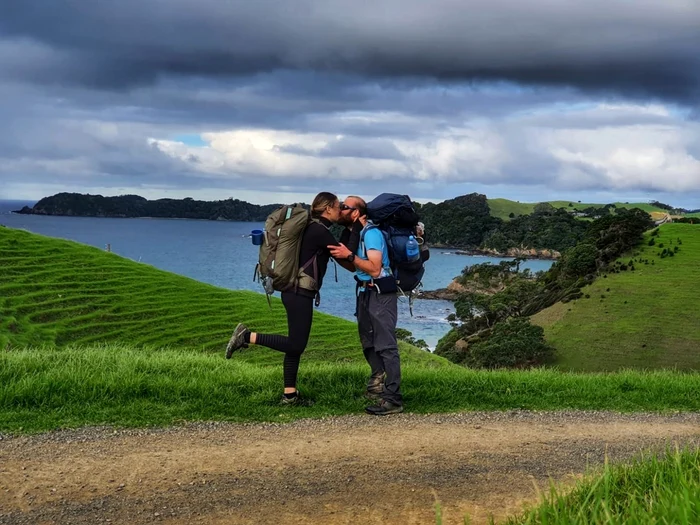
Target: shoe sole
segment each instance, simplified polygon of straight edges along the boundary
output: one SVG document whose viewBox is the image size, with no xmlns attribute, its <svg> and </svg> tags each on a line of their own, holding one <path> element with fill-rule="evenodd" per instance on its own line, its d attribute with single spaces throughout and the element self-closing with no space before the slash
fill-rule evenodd
<svg viewBox="0 0 700 525">
<path fill-rule="evenodd" d="M 382 416 L 394 414 L 398 414 L 403 412 L 403 407 L 397 407 L 399 408 L 389 410 L 387 411 L 379 412 L 371 411 L 367 409 L 364 410 L 368 413 L 368 414 L 378 416 Z"/>
<path fill-rule="evenodd" d="M 227 345 L 226 350 L 226 359 L 230 359 L 235 351 L 248 347 L 247 343 L 243 343 L 237 346 L 236 345 L 236 341 L 247 328 L 240 322 L 236 327 Z"/>
</svg>

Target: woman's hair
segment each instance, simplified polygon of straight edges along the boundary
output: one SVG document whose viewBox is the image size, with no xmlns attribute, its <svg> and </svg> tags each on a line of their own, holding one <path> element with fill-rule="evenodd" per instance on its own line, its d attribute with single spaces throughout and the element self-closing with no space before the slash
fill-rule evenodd
<svg viewBox="0 0 700 525">
<path fill-rule="evenodd" d="M 329 192 L 320 192 L 314 199 L 311 206 L 311 216 L 315 218 L 319 218 L 323 214 L 327 207 L 332 207 L 338 201 L 338 197 L 334 194 Z"/>
</svg>

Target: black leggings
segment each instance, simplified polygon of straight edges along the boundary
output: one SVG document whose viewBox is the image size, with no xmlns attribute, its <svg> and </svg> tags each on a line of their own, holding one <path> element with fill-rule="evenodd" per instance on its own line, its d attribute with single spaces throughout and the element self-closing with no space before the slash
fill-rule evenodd
<svg viewBox="0 0 700 525">
<path fill-rule="evenodd" d="M 297 377 L 300 358 L 307 345 L 311 329 L 313 314 L 313 306 L 314 298 L 298 295 L 293 292 L 282 292 L 281 298 L 287 314 L 288 336 L 265 334 L 257 334 L 256 344 L 264 346 L 284 353 L 284 388 L 296 388 Z"/>
</svg>

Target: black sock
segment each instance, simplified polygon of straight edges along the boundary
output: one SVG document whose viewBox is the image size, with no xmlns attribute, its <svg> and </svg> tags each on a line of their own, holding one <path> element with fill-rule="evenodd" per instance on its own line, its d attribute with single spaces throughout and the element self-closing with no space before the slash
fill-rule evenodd
<svg viewBox="0 0 700 525">
<path fill-rule="evenodd" d="M 244 333 L 244 341 L 246 344 L 250 344 L 251 332 L 248 330 L 247 329 Z"/>
<path fill-rule="evenodd" d="M 298 396 L 298 391 L 296 391 L 292 393 L 285 393 L 283 394 L 286 399 L 293 399 L 293 398 Z"/>
</svg>

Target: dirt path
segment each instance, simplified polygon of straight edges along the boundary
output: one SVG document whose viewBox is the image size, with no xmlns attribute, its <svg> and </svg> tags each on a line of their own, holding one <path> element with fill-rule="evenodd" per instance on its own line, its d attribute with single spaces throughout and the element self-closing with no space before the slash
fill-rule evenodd
<svg viewBox="0 0 700 525">
<path fill-rule="evenodd" d="M 0 439 L 0 524 L 71 523 L 208 523 L 260 524 L 355 523 L 412 524 L 435 523 L 433 506 L 435 494 L 442 504 L 444 523 L 460 523 L 467 512 L 475 523 L 484 523 L 491 512 L 499 519 L 521 508 L 522 503 L 536 498 L 535 484 L 545 488 L 550 478 L 569 483 L 591 466 L 600 466 L 606 453 L 613 460 L 627 459 L 643 449 L 658 449 L 668 442 L 700 446 L 700 414 L 656 415 L 571 412 L 559 413 L 510 412 L 443 415 L 407 415 L 379 418 L 357 416 L 320 420 L 306 420 L 284 425 L 197 424 L 173 429 L 115 431 L 107 428 L 52 433 L 31 437 L 6 437 Z"/>
</svg>

